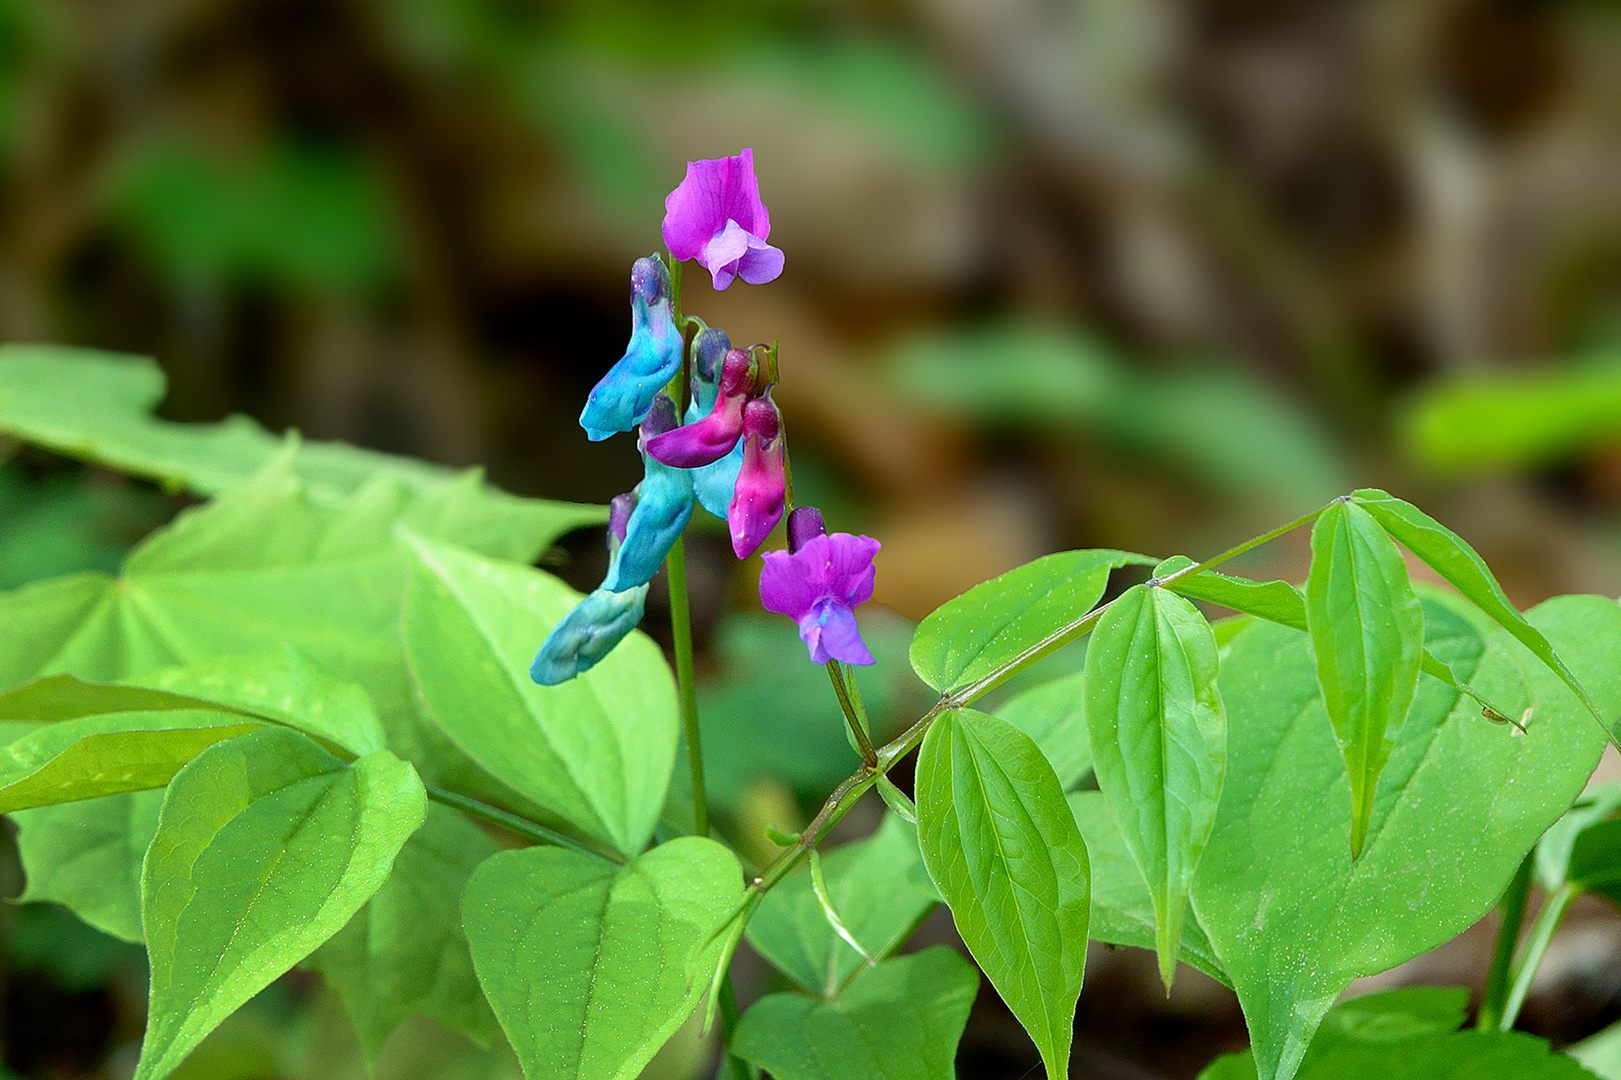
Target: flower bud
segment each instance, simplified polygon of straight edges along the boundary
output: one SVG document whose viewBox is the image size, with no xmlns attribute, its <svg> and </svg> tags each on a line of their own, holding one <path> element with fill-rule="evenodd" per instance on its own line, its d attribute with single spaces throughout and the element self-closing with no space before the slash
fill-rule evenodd
<svg viewBox="0 0 1621 1080">
<path fill-rule="evenodd" d="M 610 553 L 616 552 L 626 538 L 628 522 L 637 502 L 637 494 L 633 491 L 613 497 L 611 502 L 608 523 Z"/>
<path fill-rule="evenodd" d="M 743 411 L 758 368 L 751 354 L 743 350 L 730 349 L 722 364 L 717 397 L 709 413 L 699 420 L 649 440 L 646 447 L 652 456 L 667 465 L 685 469 L 692 469 L 711 464 L 733 450 L 742 434 Z"/>
<path fill-rule="evenodd" d="M 663 393 L 656 396 L 642 425 L 639 439 L 644 463 L 644 478 L 635 491 L 636 502 L 625 523 L 625 536 L 602 584 L 602 588 L 617 592 L 645 584 L 650 581 L 689 522 L 694 506 L 692 473 L 663 465 L 647 452 L 646 447 L 651 438 L 674 427 L 676 414 L 673 401 Z"/>
<path fill-rule="evenodd" d="M 780 413 L 768 394 L 746 403 L 743 420 L 743 460 L 728 511 L 728 520 L 734 551 L 739 559 L 746 559 L 754 553 L 782 518 L 786 487 L 785 466 L 786 444 L 781 435 Z"/>
<path fill-rule="evenodd" d="M 808 541 L 817 536 L 826 535 L 824 520 L 819 510 L 810 506 L 800 506 L 789 512 L 787 528 L 788 551 L 792 554 L 797 553 Z"/>
<path fill-rule="evenodd" d="M 594 387 L 581 414 L 580 423 L 592 441 L 602 441 L 617 432 L 630 430 L 643 420 L 656 393 L 673 378 L 682 361 L 682 336 L 674 321 L 669 273 L 658 257 L 649 256 L 636 260 L 631 275 L 632 334 L 624 355 Z"/>
</svg>

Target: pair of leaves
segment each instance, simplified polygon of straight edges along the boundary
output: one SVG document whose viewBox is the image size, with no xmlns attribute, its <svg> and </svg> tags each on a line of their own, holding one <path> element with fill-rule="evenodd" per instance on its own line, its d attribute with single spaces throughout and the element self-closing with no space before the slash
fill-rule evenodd
<svg viewBox="0 0 1621 1080">
<path fill-rule="evenodd" d="M 1375 994 L 1342 1003 L 1329 1012 L 1305 1054 L 1298 1074 L 1301 1080 L 1357 1080 L 1374 1075 L 1395 1080 L 1459 1080 L 1485 1076 L 1513 1080 L 1591 1080 L 1591 1075 L 1569 1057 L 1551 1053 L 1545 1040 L 1518 1033 L 1459 1031 L 1469 993 L 1463 988 L 1415 987 Z M 1220 1057 L 1200 1074 L 1199 1080 L 1255 1080 L 1257 1072 L 1252 1054 L 1246 1053 Z"/>
<path fill-rule="evenodd" d="M 479 980 L 528 1077 L 570 1076 L 582 1080 L 630 1080 L 697 1006 L 721 946 L 712 934 L 731 913 L 741 895 L 741 869 L 729 849 L 702 837 L 683 837 L 660 846 L 622 866 L 559 848 L 538 847 L 501 853 L 485 861 L 471 875 L 462 898 L 462 920 Z"/>
<path fill-rule="evenodd" d="M 229 1014 L 343 927 L 388 877 L 395 855 L 424 818 L 424 791 L 411 766 L 380 750 L 347 765 L 295 731 L 268 728 L 208 749 L 179 772 L 169 787 L 142 873 L 142 917 L 151 968 L 148 1025 L 135 1075 L 138 1080 L 153 1080 L 168 1075 L 201 1040 Z"/>
<path fill-rule="evenodd" d="M 1474 625 L 1474 611 L 1425 598 L 1424 620 L 1429 650 L 1496 701 L 1517 711 L 1534 705 L 1536 718 L 1523 738 L 1481 718 L 1477 709 L 1440 681 L 1422 683 L 1399 731 L 1374 800 L 1363 856 L 1354 862 L 1344 842 L 1350 823 L 1349 780 L 1327 719 L 1309 641 L 1294 631 L 1258 622 L 1239 633 L 1224 652 L 1219 683 L 1229 718 L 1228 767 L 1217 819 L 1190 894 L 1194 911 L 1244 1009 L 1260 1078 L 1283 1080 L 1293 1075 L 1322 1014 L 1353 978 L 1385 970 L 1453 937 L 1494 905 L 1527 850 L 1579 793 L 1598 758 L 1604 739 L 1563 681 L 1505 630 Z M 1527 617 L 1536 633 L 1551 641 L 1604 707 L 1621 708 L 1621 676 L 1610 663 L 1621 644 L 1621 606 L 1593 597 L 1567 597 L 1544 604 Z"/>
</svg>

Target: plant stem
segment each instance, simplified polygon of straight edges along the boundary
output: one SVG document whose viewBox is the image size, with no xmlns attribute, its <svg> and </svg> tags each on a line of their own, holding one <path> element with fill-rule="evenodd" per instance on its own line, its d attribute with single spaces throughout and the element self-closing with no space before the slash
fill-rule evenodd
<svg viewBox="0 0 1621 1080">
<path fill-rule="evenodd" d="M 1580 886 L 1567 882 L 1547 898 L 1534 925 L 1532 934 L 1516 966 L 1512 986 L 1497 1024 L 1498 1030 L 1512 1030 L 1538 968 L 1561 920 L 1580 891 Z"/>
<path fill-rule="evenodd" d="M 678 537 L 669 553 L 666 565 L 668 578 L 672 631 L 681 712 L 687 748 L 693 793 L 695 835 L 708 836 L 709 820 L 694 677 L 693 655 L 684 551 L 684 537 Z"/>
<path fill-rule="evenodd" d="M 721 981 L 718 991 L 719 997 L 719 1016 L 721 1025 L 723 1062 L 720 1076 L 734 1080 L 755 1080 L 756 1074 L 749 1064 L 733 1054 L 731 1050 L 740 1016 L 729 972 Z"/>
<path fill-rule="evenodd" d="M 864 762 L 869 766 L 875 766 L 878 760 L 867 729 L 867 720 L 852 679 L 840 661 L 830 658 L 826 665 L 835 693 L 844 715 L 845 720 Z"/>
<path fill-rule="evenodd" d="M 622 864 L 624 860 L 622 856 L 595 848 L 582 841 L 518 815 L 467 796 L 430 785 L 425 785 L 426 794 L 430 800 L 461 811 L 473 817 L 501 827 L 518 835 L 537 842 L 561 847 L 597 858 Z"/>
<path fill-rule="evenodd" d="M 1527 854 L 1501 899 L 1502 922 L 1499 931 L 1475 1027 L 1480 1030 L 1496 1030 L 1504 1012 L 1514 951 L 1524 920 L 1535 851 Z"/>
</svg>

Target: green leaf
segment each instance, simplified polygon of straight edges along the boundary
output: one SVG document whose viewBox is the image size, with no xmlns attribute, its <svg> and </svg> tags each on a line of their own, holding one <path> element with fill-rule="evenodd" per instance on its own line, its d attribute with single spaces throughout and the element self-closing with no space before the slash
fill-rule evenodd
<svg viewBox="0 0 1621 1080">
<path fill-rule="evenodd" d="M 1616 1023 L 1565 1048 L 1565 1053 L 1603 1080 L 1621 1080 L 1621 1023 Z"/>
<path fill-rule="evenodd" d="M 949 693 L 968 687 L 1085 615 L 1103 595 L 1111 571 L 1129 565 L 1151 565 L 1154 560 L 1127 552 L 1108 550 L 1079 550 L 1048 555 L 980 584 L 936 609 L 919 624 L 911 646 L 911 662 L 920 677 L 934 689 Z"/>
<path fill-rule="evenodd" d="M 892 813 L 870 838 L 836 848 L 822 861 L 831 901 L 843 922 L 869 954 L 880 960 L 896 950 L 940 900 L 923 866 L 915 827 Z M 834 931 L 821 911 L 808 873 L 799 873 L 775 885 L 761 900 L 746 927 L 747 938 L 758 953 L 791 979 L 816 994 L 836 990 L 865 963 Z"/>
<path fill-rule="evenodd" d="M 1243 1006 L 1262 1080 L 1289 1080 L 1323 1012 L 1355 977 L 1380 973 L 1454 937 L 1495 905 L 1526 852 L 1581 792 L 1604 742 L 1566 687 L 1508 634 L 1490 627 L 1470 635 L 1470 613 L 1459 602 L 1426 598 L 1424 616 L 1431 652 L 1504 705 L 1518 711 L 1535 704 L 1526 736 L 1483 719 L 1476 708 L 1437 681 L 1422 685 L 1399 731 L 1375 800 L 1363 855 L 1353 862 L 1344 841 L 1350 822 L 1349 783 L 1324 710 L 1308 639 L 1293 631 L 1259 622 L 1240 632 L 1223 655 L 1220 685 L 1229 716 L 1228 769 L 1217 821 L 1191 890 L 1193 908 Z M 1621 646 L 1621 606 L 1593 597 L 1566 597 L 1547 603 L 1529 615 L 1607 705 L 1621 707 L 1621 674 L 1612 661 Z"/>
<path fill-rule="evenodd" d="M 1336 502 L 1323 512 L 1312 529 L 1312 562 L 1305 589 L 1308 628 L 1327 711 L 1349 775 L 1352 806 L 1350 848 L 1354 859 L 1362 852 L 1380 774 L 1415 693 L 1424 647 L 1424 615 L 1399 551 L 1368 512 L 1354 503 Z"/>
<path fill-rule="evenodd" d="M 926 734 L 917 766 L 917 796 L 920 845 L 928 872 L 952 911 L 957 930 L 990 981 L 1038 1046 L 1050 1080 L 1066 1076 L 1075 1006 L 1083 978 L 1089 907 L 1089 873 L 1086 849 L 1051 767 L 1031 739 L 1005 722 L 969 709 L 943 713 Z"/>
<path fill-rule="evenodd" d="M 176 772 L 213 744 L 256 730 L 258 723 L 241 723 L 241 718 L 211 711 L 181 710 L 94 716 L 47 725 L 0 749 L 0 813 L 102 796 L 165 787 Z"/>
<path fill-rule="evenodd" d="M 832 1000 L 819 1000 L 792 993 L 775 994 L 757 1001 L 741 1019 L 732 1046 L 733 1053 L 783 1080 L 856 1080 L 870 1076 L 891 1080 L 955 1080 L 954 1055 L 978 987 L 978 972 L 949 947 L 937 945 L 908 956 L 883 961 Z"/>
<path fill-rule="evenodd" d="M 132 677 L 133 685 L 94 683 L 66 674 L 46 676 L 0 696 L 0 720 L 46 722 L 117 713 L 193 710 L 218 711 L 227 720 L 245 718 L 281 724 L 302 731 L 357 756 L 382 748 L 384 736 L 375 711 L 363 688 L 334 680 L 291 647 L 285 645 L 268 653 L 215 659 Z"/>
<path fill-rule="evenodd" d="M 153 418 L 149 413 L 165 395 L 164 374 L 151 360 L 56 346 L 0 345 L 0 432 L 63 454 L 212 497 L 245 485 L 285 450 L 285 443 L 245 416 L 233 416 L 218 424 L 180 424 Z M 492 556 L 530 563 L 563 532 L 605 519 L 605 508 L 516 497 L 487 485 L 478 470 L 457 473 L 422 461 L 360 449 L 341 443 L 303 442 L 291 466 L 318 505 L 342 508 L 369 486 L 373 503 L 393 499 L 391 513 L 421 534 L 467 546 Z"/>
<path fill-rule="evenodd" d="M 1303 631 L 1308 629 L 1304 598 L 1298 589 L 1286 582 L 1278 580 L 1261 582 L 1207 570 L 1167 583 L 1165 587 L 1183 596 L 1223 606 Z M 1187 556 L 1174 556 L 1155 567 L 1154 578 L 1165 579 L 1196 564 Z"/>
<path fill-rule="evenodd" d="M 1162 980 L 1169 987 L 1174 976 L 1188 887 L 1213 825 L 1225 767 L 1226 717 L 1217 685 L 1217 648 L 1209 625 L 1188 600 L 1164 590 L 1138 585 L 1117 598 L 1094 629 L 1086 656 L 1086 713 L 1097 778 L 1153 899 L 1157 929 L 1156 945 Z"/>
<path fill-rule="evenodd" d="M 13 816 L 19 827 L 17 842 L 28 885 L 18 902 L 49 901 L 64 905 L 93 927 L 128 941 L 141 941 L 141 870 L 146 851 L 156 830 L 165 792 L 161 790 L 146 790 L 15 812 Z"/>
<path fill-rule="evenodd" d="M 1333 1008 L 1300 1066 L 1300 1080 L 1364 1080 L 1368 1077 L 1385 1077 L 1389 1080 L 1473 1080 L 1477 1077 L 1510 1080 L 1592 1080 L 1592 1075 L 1563 1054 L 1551 1054 L 1545 1040 L 1511 1031 L 1457 1031 L 1469 994 L 1461 988 L 1438 989 L 1425 986 L 1360 997 Z M 1257 1075 L 1251 1054 L 1232 1054 L 1218 1059 L 1200 1074 L 1200 1080 L 1240 1080 Z"/>
<path fill-rule="evenodd" d="M 1510 603 L 1482 558 L 1458 535 L 1417 508 L 1378 489 L 1362 489 L 1352 493 L 1357 503 L 1375 518 L 1384 531 L 1409 550 L 1514 637 L 1561 678 L 1608 734 L 1612 732 L 1613 710 L 1608 714 L 1597 708 L 1579 680 L 1557 654 L 1548 640 Z"/>
<path fill-rule="evenodd" d="M 142 876 L 143 923 L 151 966 L 148 1026 L 135 1079 L 152 1080 L 167 1075 L 224 1018 L 342 928 L 383 883 L 401 846 L 423 821 L 426 797 L 412 767 L 382 750 L 347 765 L 301 734 L 283 729 L 267 728 L 206 751 L 177 775 L 169 788 Z"/>
<path fill-rule="evenodd" d="M 1054 769 L 1062 788 L 1067 791 L 1074 788 L 1092 771 L 1093 763 L 1085 714 L 1084 673 L 1074 673 L 1035 686 L 1018 694 L 996 709 L 995 715 L 1027 734 L 1035 741 Z"/>
<path fill-rule="evenodd" d="M 645 847 L 661 810 L 675 755 L 679 725 L 674 682 L 656 644 L 635 632 L 590 672 L 557 687 L 536 686 L 526 675 L 530 658 L 547 631 L 575 605 L 579 596 L 552 577 L 530 568 L 494 562 L 413 536 L 406 543 L 413 570 L 400 623 L 413 678 L 428 714 L 460 749 L 503 783 L 629 856 Z"/>
<path fill-rule="evenodd" d="M 1535 856 L 1535 871 L 1539 884 L 1550 893 L 1576 878 L 1572 865 L 1577 839 L 1588 829 L 1602 826 L 1621 806 L 1621 784 L 1609 784 L 1587 793 L 1545 833 L 1538 843 Z"/>
<path fill-rule="evenodd" d="M 1101 791 L 1078 791 L 1067 795 L 1067 801 L 1087 848 L 1092 881 L 1089 935 L 1095 941 L 1154 950 L 1157 946 L 1157 922 L 1151 894 Z M 1231 984 L 1196 919 L 1189 919 L 1183 923 L 1179 959 L 1225 984 Z"/>
<path fill-rule="evenodd" d="M 720 942 L 704 945 L 741 898 L 741 870 L 730 850 L 706 838 L 684 837 L 660 846 L 622 867 L 565 849 L 540 847 L 501 853 L 481 864 L 470 877 L 462 901 L 463 923 L 479 981 L 529 1080 L 568 1076 L 577 1080 L 630 1080 L 690 1014 L 707 987 Z"/>
<path fill-rule="evenodd" d="M 486 1047 L 496 1035 L 496 1022 L 479 988 L 461 924 L 460 897 L 471 872 L 498 849 L 491 838 L 460 815 L 437 804 L 429 804 L 425 823 L 401 848 L 388 879 L 347 925 L 313 954 L 307 965 L 321 972 L 339 993 L 354 1024 L 368 1064 L 374 1067 L 383 1042 L 401 1021 L 415 1013 L 430 1016 Z"/>
</svg>

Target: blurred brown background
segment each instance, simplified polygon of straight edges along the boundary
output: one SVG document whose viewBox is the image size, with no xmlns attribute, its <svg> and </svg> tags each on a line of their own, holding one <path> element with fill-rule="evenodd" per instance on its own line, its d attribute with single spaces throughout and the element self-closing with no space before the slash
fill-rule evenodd
<svg viewBox="0 0 1621 1080">
<path fill-rule="evenodd" d="M 752 148 L 787 270 L 776 283 L 715 294 L 693 266 L 685 306 L 742 341 L 779 339 L 797 493 L 840 528 L 881 538 L 878 601 L 913 620 L 969 585 L 1047 551 L 1086 545 L 1205 556 L 1359 485 L 1385 486 L 1423 505 L 1478 545 L 1522 605 L 1561 591 L 1621 592 L 1621 6 L 1609 0 L 719 0 L 689 4 L 592 0 L 0 0 L 0 340 L 73 343 L 154 356 L 170 374 L 169 418 L 202 421 L 244 411 L 272 426 L 488 470 L 495 481 L 522 494 L 603 502 L 640 478 L 631 440 L 589 444 L 574 422 L 586 391 L 624 348 L 629 263 L 658 247 L 664 197 L 691 159 Z M 739 835 L 815 802 L 849 767 L 830 700 L 785 717 L 775 667 L 793 659 L 792 631 L 751 615 L 753 584 L 716 529 L 694 544 L 708 724 L 724 734 L 718 798 Z M 0 588 L 80 565 L 104 565 L 175 508 L 161 493 L 32 451 L 0 448 Z M 1150 969 L 1108 955 L 1083 998 L 1076 1076 L 1187 1076 L 1243 1033 L 1221 993 L 1158 1001 Z M 8 982 L 6 1062 L 24 1076 L 117 1075 L 130 1014 L 101 983 L 95 1035 L 46 1036 L 33 1019 L 40 992 Z M 965 1076 L 1020 1076 L 1034 1056 L 984 1001 L 964 1047 Z M 878 611 L 867 622 L 883 664 L 868 695 L 896 723 L 918 702 L 904 668 L 905 623 Z M 1621 1010 L 1612 979 L 1564 1012 L 1527 1015 L 1551 1035 L 1573 1039 Z M 601 574 L 600 535 L 580 534 L 549 565 L 585 589 Z M 1305 537 L 1271 547 L 1239 569 L 1299 577 Z M 283 1058 L 210 1078 L 297 1075 Z M 754 736 L 765 714 L 797 735 Z"/>
</svg>

